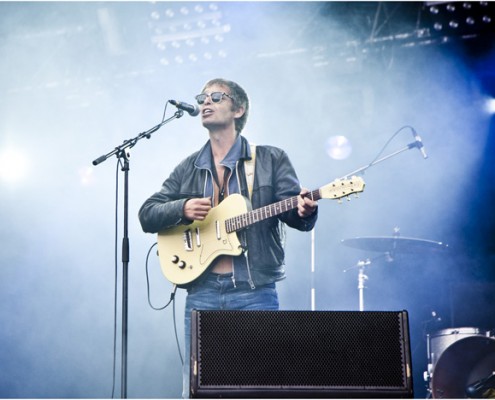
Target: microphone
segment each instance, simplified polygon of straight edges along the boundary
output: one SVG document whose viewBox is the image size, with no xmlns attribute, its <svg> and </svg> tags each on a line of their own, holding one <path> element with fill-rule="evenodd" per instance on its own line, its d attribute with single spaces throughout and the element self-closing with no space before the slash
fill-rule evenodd
<svg viewBox="0 0 495 400">
<path fill-rule="evenodd" d="M 413 133 L 414 138 L 416 143 L 416 146 L 420 151 L 424 159 L 428 158 L 428 157 L 424 148 L 421 137 L 420 137 L 414 129 L 415 128 L 411 128 Z"/>
<path fill-rule="evenodd" d="M 187 103 L 174 100 L 169 100 L 169 103 L 175 106 L 179 109 L 185 111 L 191 116 L 197 116 L 200 112 L 199 108 L 195 105 L 191 105 Z"/>
</svg>

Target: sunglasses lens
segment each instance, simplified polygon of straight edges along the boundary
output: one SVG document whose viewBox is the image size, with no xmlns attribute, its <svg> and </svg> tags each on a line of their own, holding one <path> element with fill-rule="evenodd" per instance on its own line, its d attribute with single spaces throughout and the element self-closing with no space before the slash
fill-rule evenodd
<svg viewBox="0 0 495 400">
<path fill-rule="evenodd" d="M 223 97 L 223 93 L 219 92 L 215 92 L 211 94 L 211 98 L 213 102 L 217 102 L 221 101 L 222 97 Z"/>
<path fill-rule="evenodd" d="M 202 104 L 203 104 L 206 99 L 207 95 L 203 94 L 201 94 L 196 96 L 197 103 L 201 105 Z"/>
</svg>

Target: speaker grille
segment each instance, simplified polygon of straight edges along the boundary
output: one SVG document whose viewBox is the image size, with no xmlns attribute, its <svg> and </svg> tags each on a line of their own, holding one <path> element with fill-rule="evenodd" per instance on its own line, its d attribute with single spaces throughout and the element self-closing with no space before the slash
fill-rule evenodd
<svg viewBox="0 0 495 400">
<path fill-rule="evenodd" d="M 261 311 L 201 311 L 196 313 L 194 320 L 197 338 L 195 351 L 197 382 L 199 388 L 217 387 L 269 388 L 279 387 L 308 388 L 329 387 L 345 389 L 359 388 L 398 389 L 407 389 L 410 382 L 407 367 L 408 334 L 403 312 L 351 312 Z"/>
</svg>

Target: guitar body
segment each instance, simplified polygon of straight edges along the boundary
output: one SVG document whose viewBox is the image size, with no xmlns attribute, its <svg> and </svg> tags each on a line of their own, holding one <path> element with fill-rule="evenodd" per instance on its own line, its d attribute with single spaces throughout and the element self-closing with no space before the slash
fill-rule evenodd
<svg viewBox="0 0 495 400">
<path fill-rule="evenodd" d="M 174 227 L 158 233 L 158 251 L 162 272 L 169 281 L 179 286 L 187 284 L 193 281 L 203 274 L 217 257 L 224 255 L 236 256 L 242 253 L 241 245 L 236 232 L 227 233 L 224 220 L 248 212 L 250 207 L 248 200 L 239 194 L 231 194 L 217 206 L 211 209 L 204 221 L 195 221 L 191 224 Z"/>
<path fill-rule="evenodd" d="M 236 256 L 241 254 L 243 250 L 236 232 L 250 225 L 275 216 L 296 208 L 298 204 L 298 195 L 259 208 L 255 210 L 251 210 L 250 202 L 240 194 L 232 194 L 217 206 L 211 209 L 204 221 L 195 221 L 189 225 L 181 225 L 158 233 L 158 251 L 162 272 L 169 281 L 179 286 L 183 286 L 194 281 L 207 270 L 216 258 L 222 255 Z M 349 180 L 338 179 L 305 195 L 316 201 L 323 198 L 339 200 L 352 194 L 356 195 L 364 190 L 364 181 L 359 177 L 353 177 Z"/>
</svg>

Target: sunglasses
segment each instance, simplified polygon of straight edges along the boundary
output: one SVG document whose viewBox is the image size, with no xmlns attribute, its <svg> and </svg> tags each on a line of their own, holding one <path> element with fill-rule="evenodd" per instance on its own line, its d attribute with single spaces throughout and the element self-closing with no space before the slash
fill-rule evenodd
<svg viewBox="0 0 495 400">
<path fill-rule="evenodd" d="M 229 95 L 223 92 L 214 92 L 210 94 L 205 94 L 205 93 L 195 96 L 195 98 L 198 104 L 201 105 L 204 103 L 208 96 L 211 98 L 212 102 L 217 103 L 218 103 L 222 100 L 223 96 L 225 96 L 233 100 L 233 98 Z"/>
</svg>

